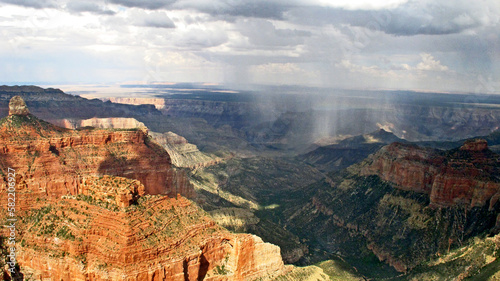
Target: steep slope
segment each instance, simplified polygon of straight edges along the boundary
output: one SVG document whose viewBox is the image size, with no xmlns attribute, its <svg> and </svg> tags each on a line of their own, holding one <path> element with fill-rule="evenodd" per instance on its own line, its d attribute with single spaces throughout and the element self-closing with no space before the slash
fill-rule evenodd
<svg viewBox="0 0 500 281">
<path fill-rule="evenodd" d="M 143 123 L 138 121 L 134 118 L 117 117 L 103 118 L 99 118 L 95 117 L 88 119 L 67 119 L 51 120 L 51 123 L 65 128 L 71 129 L 75 129 L 87 127 L 91 127 L 109 129 L 124 129 L 143 128 L 147 127 Z"/>
<path fill-rule="evenodd" d="M 298 237 L 285 228 L 274 222 L 273 209 L 287 204 L 286 199 L 292 191 L 296 191 L 322 178 L 322 174 L 313 168 L 294 159 L 282 158 L 264 158 L 258 157 L 242 159 L 236 157 L 215 165 L 197 169 L 189 174 L 199 196 L 203 201 L 200 205 L 212 214 L 219 223 L 232 230 L 249 232 L 257 235 L 268 241 L 281 247 L 284 260 L 288 263 L 297 263 L 308 251 L 307 246 L 302 243 Z"/>
<path fill-rule="evenodd" d="M 428 149 L 424 149 L 414 146 L 395 143 L 386 147 L 370 157 L 362 164 L 360 175 L 377 175 L 383 180 L 394 183 L 398 188 L 428 194 L 431 204 L 439 206 L 451 206 L 459 204 L 463 204 L 473 207 L 481 207 L 489 203 L 489 208 L 492 209 L 500 196 L 500 161 L 498 155 L 490 151 L 486 140 L 477 139 L 467 141 L 459 148 L 444 152 Z"/>
<path fill-rule="evenodd" d="M 322 256 L 323 251 L 340 254 L 369 277 L 393 277 L 398 275 L 387 270 L 381 270 L 380 266 L 370 267 L 372 253 L 398 270 L 404 272 L 410 270 L 436 254 L 442 254 L 465 243 L 471 238 L 483 233 L 498 232 L 497 217 L 500 208 L 497 202 L 500 190 L 499 170 L 500 166 L 499 156 L 488 150 L 486 142 L 482 140 L 471 140 L 459 148 L 448 151 L 441 151 L 421 148 L 414 145 L 395 143 L 385 147 L 362 162 L 339 172 L 330 173 L 326 179 L 303 190 L 290 193 L 287 207 L 275 209 L 276 217 L 287 218 L 286 227 L 301 237 L 307 237 L 313 250 L 312 260 Z"/>
<path fill-rule="evenodd" d="M 10 115 L 0 121 L 0 162 L 2 175 L 0 184 L 5 185 L 15 179 L 16 203 L 16 248 L 17 260 L 25 277 L 40 279 L 63 280 L 242 280 L 267 279 L 285 272 L 279 247 L 262 242 L 260 238 L 250 235 L 235 235 L 220 227 L 203 211 L 193 203 L 180 195 L 193 196 L 192 187 L 180 176 L 174 176 L 167 153 L 146 137 L 145 133 L 139 130 L 89 130 L 73 131 L 54 126 L 31 115 L 21 97 L 14 97 L 10 104 Z M 0 191 L 0 199 L 6 202 L 8 196 L 6 188 Z M 5 205 L 1 210 L 1 219 L 5 220 L 8 214 Z M 8 229 L 2 228 L 2 237 L 8 236 Z M 163 194 L 174 194 L 170 198 Z"/>
<path fill-rule="evenodd" d="M 203 211 L 182 197 L 175 199 L 164 196 L 145 196 L 138 198 L 135 204 L 121 208 L 112 202 L 106 201 L 107 197 L 99 200 L 98 191 L 106 184 L 97 178 L 92 182 L 97 186 L 93 195 L 65 196 L 58 200 L 33 204 L 17 227 L 24 233 L 18 237 L 21 245 L 18 249 L 18 261 L 26 275 L 30 274 L 34 278 L 47 278 L 67 280 L 178 280 L 250 280 L 278 275 L 285 270 L 279 253 L 279 248 L 270 244 L 265 244 L 259 237 L 248 235 L 234 235 L 216 225 Z M 123 185 L 130 185 L 131 180 L 117 177 L 110 177 L 105 179 Z"/>
<path fill-rule="evenodd" d="M 382 129 L 381 129 L 372 133 L 348 138 L 338 142 L 338 143 L 325 146 L 321 146 L 305 154 L 297 156 L 298 161 L 303 161 L 314 166 L 323 172 L 329 172 L 335 170 L 340 170 L 363 160 L 369 155 L 377 151 L 382 147 L 395 141 L 404 142 L 393 134 Z"/>
<path fill-rule="evenodd" d="M 1 120 L 0 133 L 2 137 L 0 141 L 0 147 L 1 163 L 3 167 L 15 168 L 19 175 L 18 184 L 46 196 L 58 196 L 69 193 L 76 194 L 79 190 L 82 179 L 92 175 L 116 175 L 140 180 L 144 185 L 148 194 L 169 194 L 175 197 L 177 193 L 190 198 L 194 196 L 194 191 L 185 175 L 172 168 L 169 155 L 158 145 L 150 140 L 145 132 L 139 129 L 133 130 L 112 130 L 86 129 L 77 131 L 60 128 L 37 118 L 29 113 L 22 115 L 12 112 L 9 116 Z"/>
<path fill-rule="evenodd" d="M 166 150 L 170 156 L 174 165 L 178 167 L 190 168 L 207 167 L 218 163 L 222 161 L 222 159 L 213 155 L 199 151 L 196 145 L 190 143 L 183 137 L 171 132 L 167 132 L 162 134 L 154 132 L 150 132 L 151 137 Z"/>
</svg>

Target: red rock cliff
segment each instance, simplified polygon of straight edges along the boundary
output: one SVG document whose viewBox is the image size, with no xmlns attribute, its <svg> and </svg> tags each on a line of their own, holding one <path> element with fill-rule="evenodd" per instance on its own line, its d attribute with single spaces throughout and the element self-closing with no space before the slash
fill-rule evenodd
<svg viewBox="0 0 500 281">
<path fill-rule="evenodd" d="M 167 152 L 148 138 L 147 134 L 141 130 L 103 130 L 99 129 L 77 130 L 69 130 L 57 127 L 38 119 L 32 115 L 19 115 L 13 114 L 3 120 L 0 129 L 0 160 L 2 171 L 10 167 L 16 170 L 18 178 L 18 189 L 26 188 L 37 194 L 42 194 L 49 197 L 57 197 L 67 194 L 77 194 L 82 182 L 87 176 L 104 175 L 115 175 L 138 180 L 143 183 L 147 194 L 166 194 L 174 197 L 179 193 L 184 196 L 191 198 L 195 196 L 193 188 L 184 174 L 177 171 L 172 167 L 170 158 Z M 0 182 L 6 181 L 4 176 Z"/>
<path fill-rule="evenodd" d="M 455 204 L 465 204 L 471 207 L 482 206 L 489 203 L 491 209 L 500 195 L 500 184 L 498 178 L 500 163 L 499 156 L 489 151 L 486 140 L 472 140 L 466 142 L 463 146 L 457 149 L 444 152 L 400 143 L 394 143 L 383 148 L 378 152 L 368 158 L 361 166 L 361 175 L 378 175 L 384 180 L 392 183 L 397 188 L 429 194 L 432 206 L 451 206 Z"/>
<path fill-rule="evenodd" d="M 28 113 L 22 115 L 14 113 L 0 121 L 0 150 L 1 184 L 5 186 L 8 180 L 8 168 L 15 169 L 16 209 L 16 245 L 17 261 L 26 277 L 30 276 L 38 280 L 125 280 L 134 281 L 181 280 L 240 280 L 269 279 L 284 272 L 285 268 L 281 259 L 279 247 L 266 243 L 256 236 L 230 233 L 216 224 L 207 214 L 190 201 L 180 195 L 193 196 L 192 188 L 185 176 L 172 170 L 168 154 L 160 147 L 150 141 L 142 131 L 125 131 L 91 130 L 74 131 L 57 127 L 36 118 Z M 7 192 L 3 187 L 0 192 L 1 202 L 6 202 Z M 5 219 L 7 205 L 1 205 L 0 218 Z M 24 112 L 21 104 L 16 104 L 16 112 Z M 1 232 L 2 236 L 7 235 L 5 227 Z M 170 198 L 162 194 L 176 194 Z"/>
<path fill-rule="evenodd" d="M 259 278 L 266 279 L 283 273 L 285 269 L 278 247 L 264 242 L 258 237 L 245 234 L 232 234 L 220 227 L 199 208 L 183 197 L 171 198 L 159 195 L 153 196 L 140 196 L 141 184 L 134 180 L 110 176 L 94 179 L 86 182 L 83 194 L 33 202 L 29 210 L 21 212 L 17 226 L 18 230 L 17 260 L 25 274 L 31 274 L 35 279 L 68 280 L 127 280 L 131 281 L 164 280 L 253 280 Z M 133 204 L 121 204 L 127 195 L 135 199 Z"/>
</svg>

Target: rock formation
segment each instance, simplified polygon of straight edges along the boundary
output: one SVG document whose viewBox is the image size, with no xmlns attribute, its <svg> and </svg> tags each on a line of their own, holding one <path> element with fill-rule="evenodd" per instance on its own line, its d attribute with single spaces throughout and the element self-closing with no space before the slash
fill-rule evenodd
<svg viewBox="0 0 500 281">
<path fill-rule="evenodd" d="M 134 118 L 115 117 L 105 118 L 100 118 L 94 117 L 94 118 L 79 120 L 72 119 L 68 119 L 52 120 L 51 123 L 65 128 L 72 129 L 76 129 L 86 127 L 92 127 L 106 129 L 126 129 L 143 128 L 147 128 L 143 123 L 138 121 Z"/>
<path fill-rule="evenodd" d="M 15 96 L 10 100 L 9 105 L 9 116 L 12 115 L 19 115 L 24 116 L 29 114 L 30 113 L 28 109 L 24 100 L 19 96 Z"/>
<path fill-rule="evenodd" d="M 191 168 L 206 167 L 217 164 L 222 161 L 222 159 L 212 155 L 199 151 L 196 145 L 188 143 L 188 141 L 183 137 L 171 132 L 160 134 L 161 133 L 150 132 L 150 134 L 156 142 L 162 146 L 169 154 L 172 160 L 172 162 L 175 166 L 180 167 Z"/>
<path fill-rule="evenodd" d="M 301 190 L 289 193 L 289 198 L 294 198 L 281 214 L 281 218 L 286 218 L 286 226 L 300 237 L 306 237 L 312 233 L 310 245 L 317 252 L 325 251 L 352 257 L 354 267 L 364 266 L 356 263 L 368 250 L 400 272 L 407 272 L 437 254 L 444 254 L 454 248 L 464 246 L 469 239 L 485 233 L 498 234 L 499 224 L 497 218 L 500 207 L 498 200 L 500 196 L 500 156 L 490 151 L 484 140 L 476 139 L 465 142 L 461 147 L 446 151 L 424 148 L 410 144 L 394 143 L 384 147 L 360 163 L 338 172 L 332 172 L 322 181 Z"/>
<path fill-rule="evenodd" d="M 121 176 L 141 181 L 144 185 L 147 194 L 166 194 L 175 197 L 178 193 L 191 199 L 195 196 L 193 188 L 184 174 L 178 172 L 172 167 L 169 155 L 158 145 L 151 140 L 143 130 L 112 130 L 86 129 L 77 131 L 60 128 L 37 118 L 31 114 L 25 115 L 14 114 L 2 120 L 0 146 L 0 152 L 2 156 L 4 165 L 9 165 L 18 171 L 20 186 L 49 197 L 57 197 L 64 194 L 76 194 L 81 187 L 83 181 L 87 176 L 110 175 Z"/>
<path fill-rule="evenodd" d="M 112 102 L 113 103 L 117 103 L 135 105 L 141 105 L 148 104 L 153 105 L 158 109 L 163 109 L 165 106 L 165 100 L 161 98 L 143 98 L 137 97 L 139 98 L 118 97 L 110 97 L 103 100 L 108 100 Z"/>
<path fill-rule="evenodd" d="M 136 118 L 148 116 L 157 116 L 161 114 L 153 105 L 131 105 L 106 102 L 96 99 L 86 99 L 78 96 L 66 94 L 62 91 L 58 89 L 49 88 L 45 89 L 34 86 L 0 86 L 0 116 L 4 116 L 8 114 L 9 107 L 8 104 L 11 98 L 15 96 L 21 96 L 29 107 L 29 112 L 45 120 L 52 121 L 66 118 L 73 119 L 87 119 L 95 117 L 131 117 Z"/>
<path fill-rule="evenodd" d="M 201 209 L 181 195 L 193 197 L 193 191 L 185 175 L 177 173 L 171 166 L 168 154 L 141 130 L 107 130 L 91 129 L 74 131 L 54 126 L 30 114 L 21 115 L 16 112 L 0 121 L 0 165 L 2 174 L 0 184 L 6 185 L 9 167 L 15 171 L 17 231 L 16 242 L 17 260 L 24 274 L 36 279 L 69 280 L 250 280 L 260 279 L 266 280 L 285 272 L 279 247 L 263 242 L 259 237 L 243 234 L 232 234 L 219 226 Z M 3 188 L 0 192 L 0 199 L 6 202 L 7 194 Z"/>
<path fill-rule="evenodd" d="M 93 180 L 93 188 L 84 189 L 82 194 L 74 196 L 62 196 L 59 200 L 40 201 L 34 202 L 27 211 L 22 213 L 21 219 L 18 224 L 20 244 L 17 249 L 17 258 L 23 272 L 36 279 L 69 280 L 200 280 L 252 280 L 260 278 L 264 280 L 286 272 L 278 247 L 264 242 L 258 237 L 245 234 L 232 234 L 221 228 L 200 209 L 183 197 L 171 198 L 164 196 L 139 196 L 137 190 L 143 189 L 138 181 L 110 176 Z M 135 204 L 118 206 L 115 202 L 121 202 L 120 193 L 116 194 L 107 189 L 109 181 L 113 181 L 123 191 L 136 195 Z"/>
<path fill-rule="evenodd" d="M 474 139 L 464 143 L 460 148 L 446 152 L 398 143 L 391 144 L 370 157 L 362 164 L 361 175 L 377 175 L 384 180 L 393 183 L 396 188 L 413 191 L 430 195 L 430 203 L 435 206 L 453 206 L 457 204 L 464 204 L 470 207 L 480 207 L 488 204 L 491 210 L 500 196 L 500 183 L 496 177 L 500 172 L 500 157 L 488 150 L 487 142 L 482 139 Z"/>
</svg>

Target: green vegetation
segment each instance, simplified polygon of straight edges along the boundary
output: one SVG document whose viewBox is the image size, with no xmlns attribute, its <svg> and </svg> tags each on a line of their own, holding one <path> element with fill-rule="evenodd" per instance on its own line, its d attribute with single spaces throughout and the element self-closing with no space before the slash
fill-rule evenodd
<svg viewBox="0 0 500 281">
<path fill-rule="evenodd" d="M 75 240 L 75 236 L 71 233 L 70 229 L 66 226 L 62 226 L 64 227 L 60 228 L 56 234 L 56 236 L 63 239 L 70 240 L 74 241 Z"/>
<path fill-rule="evenodd" d="M 214 273 L 218 275 L 226 275 L 230 272 L 229 271 L 225 266 L 226 265 L 222 265 L 220 266 L 216 266 L 214 269 Z"/>
</svg>

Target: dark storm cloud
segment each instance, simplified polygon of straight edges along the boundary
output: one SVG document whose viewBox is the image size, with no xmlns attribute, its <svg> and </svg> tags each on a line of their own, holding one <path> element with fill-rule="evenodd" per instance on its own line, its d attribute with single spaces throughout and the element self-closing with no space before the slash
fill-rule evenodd
<svg viewBox="0 0 500 281">
<path fill-rule="evenodd" d="M 371 30 L 378 30 L 390 34 L 398 36 L 429 35 L 439 35 L 454 34 L 482 26 L 496 23 L 499 19 L 495 15 L 495 6 L 490 9 L 487 7 L 477 7 L 477 4 L 460 2 L 460 5 L 451 3 L 430 4 L 425 1 L 420 2 L 410 1 L 393 9 L 371 10 L 346 10 L 341 8 L 325 7 L 305 7 L 295 8 L 288 12 L 287 16 L 290 20 L 298 23 L 321 26 L 325 24 L 342 25 L 347 25 L 361 27 L 365 27 Z"/>
<path fill-rule="evenodd" d="M 0 3 L 14 4 L 15 5 L 33 8 L 39 9 L 48 8 L 56 8 L 57 6 L 55 2 L 50 0 L 0 0 Z"/>
<path fill-rule="evenodd" d="M 166 8 L 175 2 L 177 1 L 175 0 L 107 0 L 111 3 L 121 5 L 127 7 L 133 7 L 145 9 L 154 10 L 165 8 Z"/>
<path fill-rule="evenodd" d="M 71 1 L 67 3 L 66 8 L 69 12 L 74 13 L 88 12 L 96 14 L 107 15 L 114 15 L 115 13 L 114 11 L 106 9 L 103 7 L 94 3 L 86 1 Z"/>
<path fill-rule="evenodd" d="M 291 6 L 287 1 L 273 0 L 254 0 L 250 1 L 222 0 L 202 1 L 204 0 L 181 0 L 176 2 L 172 7 L 180 9 L 191 9 L 208 14 L 215 17 L 224 19 L 224 20 L 233 22 L 237 17 L 276 19 L 283 19 L 284 14 Z"/>
<path fill-rule="evenodd" d="M 159 28 L 175 28 L 175 24 L 164 11 L 154 11 L 148 12 L 141 10 L 131 11 L 130 20 L 134 25 L 139 26 Z"/>
<path fill-rule="evenodd" d="M 282 19 L 284 13 L 287 9 L 287 7 L 280 4 L 271 2 L 264 1 L 262 2 L 252 2 L 240 3 L 233 5 L 227 3 L 222 10 L 214 9 L 200 10 L 206 12 L 214 16 L 219 16 L 223 15 L 236 16 L 250 17 L 259 18 Z"/>
</svg>

